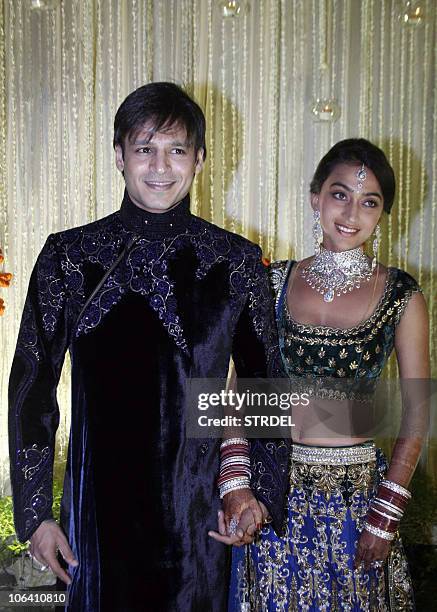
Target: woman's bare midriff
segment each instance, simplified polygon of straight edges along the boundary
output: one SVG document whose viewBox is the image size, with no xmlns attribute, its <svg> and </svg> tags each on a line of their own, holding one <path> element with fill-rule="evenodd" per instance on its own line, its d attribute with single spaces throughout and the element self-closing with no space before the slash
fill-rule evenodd
<svg viewBox="0 0 437 612">
<path fill-rule="evenodd" d="M 322 399 L 312 399 L 308 406 L 301 406 L 293 408 L 291 415 L 291 420 L 293 424 L 291 435 L 293 442 L 302 444 L 318 446 L 349 446 L 366 442 L 373 437 L 372 411 L 365 404 L 349 401 L 337 401 Z M 359 411 L 358 415 L 355 411 Z"/>
</svg>

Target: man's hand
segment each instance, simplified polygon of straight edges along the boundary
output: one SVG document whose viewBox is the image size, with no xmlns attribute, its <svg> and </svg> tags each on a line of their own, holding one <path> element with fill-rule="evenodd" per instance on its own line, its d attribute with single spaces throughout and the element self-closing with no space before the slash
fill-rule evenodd
<svg viewBox="0 0 437 612">
<path fill-rule="evenodd" d="M 57 551 L 59 551 L 66 562 L 70 565 L 75 567 L 79 562 L 75 559 L 71 549 L 63 532 L 56 521 L 50 519 L 42 522 L 36 530 L 30 539 L 30 553 L 39 563 L 50 567 L 55 575 L 68 585 L 71 583 L 71 578 L 62 568 L 57 559 Z"/>
<path fill-rule="evenodd" d="M 366 571 L 370 569 L 371 566 L 375 564 L 375 562 L 382 566 L 386 559 L 390 550 L 391 542 L 370 533 L 367 530 L 363 529 L 357 545 L 357 551 L 355 557 L 355 567 L 358 568 L 363 564 Z"/>
</svg>

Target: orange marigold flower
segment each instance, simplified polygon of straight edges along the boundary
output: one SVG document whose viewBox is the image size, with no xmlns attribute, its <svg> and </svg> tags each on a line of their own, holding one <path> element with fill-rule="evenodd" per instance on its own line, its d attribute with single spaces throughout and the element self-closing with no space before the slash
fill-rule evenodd
<svg viewBox="0 0 437 612">
<path fill-rule="evenodd" d="M 269 258 L 263 257 L 262 258 L 262 262 L 266 267 L 269 266 L 271 262 Z"/>
<path fill-rule="evenodd" d="M 0 273 L 0 287 L 9 287 L 11 279 L 12 279 L 13 275 L 10 273 Z"/>
<path fill-rule="evenodd" d="M 4 314 L 5 311 L 4 300 L 0 298 L 0 316 Z"/>
</svg>

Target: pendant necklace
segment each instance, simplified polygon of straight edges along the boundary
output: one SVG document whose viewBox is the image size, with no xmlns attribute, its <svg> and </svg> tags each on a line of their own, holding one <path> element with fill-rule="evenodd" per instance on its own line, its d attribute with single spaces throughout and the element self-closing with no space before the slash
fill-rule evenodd
<svg viewBox="0 0 437 612">
<path fill-rule="evenodd" d="M 360 247 L 346 251 L 339 252 L 329 251 L 320 245 L 320 253 L 314 256 L 313 261 L 301 270 L 301 274 L 310 287 L 322 294 L 325 302 L 332 302 L 334 298 L 360 287 L 361 283 L 370 281 L 372 274 L 372 268 L 369 260 Z"/>
</svg>

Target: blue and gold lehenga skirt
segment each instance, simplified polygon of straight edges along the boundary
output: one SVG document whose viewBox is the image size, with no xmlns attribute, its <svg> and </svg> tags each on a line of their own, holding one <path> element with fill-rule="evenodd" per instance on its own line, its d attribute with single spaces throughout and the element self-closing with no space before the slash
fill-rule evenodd
<svg viewBox="0 0 437 612">
<path fill-rule="evenodd" d="M 370 442 L 349 447 L 317 447 L 293 444 L 290 477 L 290 491 L 287 503 L 287 519 L 283 537 L 279 538 L 267 524 L 252 545 L 233 549 L 232 570 L 228 612 L 280 612 L 388 611 L 415 610 L 413 594 L 407 563 L 399 537 L 394 541 L 387 561 L 382 568 L 372 567 L 369 571 L 354 568 L 355 551 L 369 503 L 374 496 L 380 480 L 388 468 L 382 452 Z"/>
</svg>

